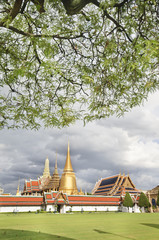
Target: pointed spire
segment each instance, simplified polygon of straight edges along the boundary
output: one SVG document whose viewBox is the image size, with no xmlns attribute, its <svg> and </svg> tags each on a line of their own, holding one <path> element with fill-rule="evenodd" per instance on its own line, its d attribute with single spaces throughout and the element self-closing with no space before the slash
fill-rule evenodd
<svg viewBox="0 0 159 240">
<path fill-rule="evenodd" d="M 64 169 L 64 172 L 70 171 L 68 172 L 73 172 L 73 170 L 70 156 L 69 143 L 68 141 L 68 145 L 67 156 L 66 161 Z"/>
<path fill-rule="evenodd" d="M 19 188 L 20 183 L 20 179 L 19 177 L 18 185 L 17 189 L 16 196 L 19 196 L 20 195 Z"/>
<path fill-rule="evenodd" d="M 53 175 L 56 174 L 58 174 L 57 161 L 57 154 L 56 152 L 56 157 L 55 166 L 54 170 Z"/>
<path fill-rule="evenodd" d="M 49 165 L 49 161 L 48 156 L 45 161 L 45 166 L 43 174 L 43 177 L 50 177 L 50 172 Z"/>
<path fill-rule="evenodd" d="M 17 188 L 16 196 L 17 196 L 21 195 L 19 193 L 19 184 Z"/>
<path fill-rule="evenodd" d="M 54 171 L 52 176 L 47 184 L 46 183 L 43 189 L 46 191 L 47 190 L 51 191 L 52 188 L 53 191 L 57 191 L 59 187 L 60 182 L 60 178 L 58 173 L 57 164 L 57 152 L 56 154 L 56 158 Z"/>
<path fill-rule="evenodd" d="M 66 159 L 65 165 L 61 178 L 60 182 L 59 191 L 65 193 L 69 195 L 77 195 L 78 193 L 76 182 L 76 179 L 75 174 L 72 167 L 70 155 L 69 144 L 68 142 L 67 158 Z"/>
</svg>

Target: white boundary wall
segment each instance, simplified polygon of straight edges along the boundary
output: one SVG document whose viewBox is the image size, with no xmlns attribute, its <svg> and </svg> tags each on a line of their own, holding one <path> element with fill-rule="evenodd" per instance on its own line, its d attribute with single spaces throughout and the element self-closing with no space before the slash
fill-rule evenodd
<svg viewBox="0 0 159 240">
<path fill-rule="evenodd" d="M 121 211 L 123 212 L 136 213 L 141 213 L 140 208 L 136 203 L 134 206 L 135 207 L 129 207 L 129 211 L 128 212 L 128 208 L 123 206 L 121 206 Z"/>
<path fill-rule="evenodd" d="M 46 205 L 46 211 L 53 211 L 53 213 L 56 209 L 55 205 Z"/>
<path fill-rule="evenodd" d="M 72 209 L 72 211 L 93 211 L 91 212 L 95 211 L 93 212 L 98 211 L 117 211 L 119 210 L 118 206 L 71 206 L 73 207 L 69 206 L 66 206 L 66 211 L 70 211 L 71 207 Z"/>
<path fill-rule="evenodd" d="M 119 207 L 117 206 L 73 206 L 61 205 L 60 208 L 60 213 L 64 213 L 72 211 L 72 212 L 79 211 L 77 212 L 86 211 L 92 212 L 99 211 L 119 211 Z M 55 205 L 47 205 L 46 207 L 46 211 L 55 211 L 56 209 Z"/>
<path fill-rule="evenodd" d="M 32 212 L 36 212 L 37 210 L 41 210 L 41 206 L 0 206 L 0 213 L 11 212 L 27 212 L 31 211 Z"/>
<path fill-rule="evenodd" d="M 64 213 L 72 211 L 72 212 L 79 211 L 77 212 L 86 211 L 92 212 L 99 211 L 119 211 L 119 207 L 117 206 L 73 206 L 61 205 L 60 209 L 60 213 Z M 47 205 L 46 207 L 46 211 L 55 211 L 56 209 L 55 205 Z"/>
</svg>

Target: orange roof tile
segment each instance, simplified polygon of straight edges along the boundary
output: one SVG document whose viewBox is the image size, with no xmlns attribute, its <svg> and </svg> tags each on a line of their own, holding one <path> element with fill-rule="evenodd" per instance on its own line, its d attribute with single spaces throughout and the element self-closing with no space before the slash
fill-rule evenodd
<svg viewBox="0 0 159 240">
<path fill-rule="evenodd" d="M 35 197 L 29 196 L 31 197 L 27 196 L 1 196 L 0 199 L 0 204 L 1 206 L 6 205 L 10 206 L 15 205 L 39 205 L 43 204 L 43 197 L 40 196 L 39 198 L 39 196 Z"/>
<path fill-rule="evenodd" d="M 88 201 L 93 202 L 97 201 L 100 202 L 107 201 L 107 202 L 111 201 L 116 202 L 114 201 L 119 201 L 119 197 L 111 197 L 105 196 L 107 197 L 101 196 L 102 197 L 93 196 L 89 197 L 81 196 L 68 196 L 68 200 L 71 201 Z"/>
<path fill-rule="evenodd" d="M 32 186 L 38 186 L 39 188 L 39 185 L 38 180 L 34 181 L 36 180 L 32 181 L 31 182 Z"/>
<path fill-rule="evenodd" d="M 69 202 L 69 205 L 99 205 L 97 206 L 102 205 L 118 205 L 121 203 L 119 202 L 88 202 L 80 201 L 82 202 L 78 201 L 80 202 Z"/>
<path fill-rule="evenodd" d="M 50 194 L 48 195 L 47 193 L 46 198 L 47 199 L 52 199 L 52 195 Z"/>
<path fill-rule="evenodd" d="M 27 187 L 31 187 L 31 183 L 30 182 L 26 182 L 26 185 Z"/>
</svg>

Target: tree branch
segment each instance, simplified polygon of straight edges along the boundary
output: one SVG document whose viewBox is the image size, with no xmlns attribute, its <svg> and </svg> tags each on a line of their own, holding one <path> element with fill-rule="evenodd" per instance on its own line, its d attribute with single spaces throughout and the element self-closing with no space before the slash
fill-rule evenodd
<svg viewBox="0 0 159 240">
<path fill-rule="evenodd" d="M 27 4 L 29 0 L 25 0 L 21 8 L 20 14 L 21 13 L 23 13 Z"/>
<path fill-rule="evenodd" d="M 41 13 L 45 12 L 44 5 L 44 0 L 31 0 L 35 5 L 39 13 Z"/>
<path fill-rule="evenodd" d="M 107 10 L 102 7 L 103 11 L 104 11 L 104 15 L 109 19 L 119 28 L 120 28 L 125 32 L 126 36 L 131 43 L 132 41 L 132 40 L 129 36 L 124 27 L 117 22 L 107 11 Z M 98 7 L 100 8 L 101 7 L 99 2 L 97 0 L 93 0 L 92 3 Z M 124 1 L 123 1 L 124 3 L 126 2 Z"/>
<path fill-rule="evenodd" d="M 114 4 L 113 8 L 114 7 L 118 7 L 119 8 L 123 6 L 126 2 L 133 1 L 131 0 L 123 0 L 123 2 Z"/>
<path fill-rule="evenodd" d="M 13 7 L 7 16 L 3 19 L 2 19 L 0 23 L 0 27 L 4 27 L 6 22 L 7 22 L 8 19 L 11 23 L 20 11 L 22 4 L 23 0 L 16 0 L 13 6 Z"/>
<path fill-rule="evenodd" d="M 13 20 L 17 15 L 20 11 L 23 0 L 16 0 L 12 9 L 10 13 L 10 15 L 12 19 Z"/>
<path fill-rule="evenodd" d="M 83 33 L 80 34 L 75 36 L 61 36 L 57 34 L 55 35 L 39 34 L 34 34 L 29 32 L 25 32 L 16 28 L 12 26 L 9 26 L 8 28 L 4 26 L 0 26 L 11 30 L 12 30 L 12 31 L 24 36 L 28 37 L 41 38 L 51 38 L 66 39 L 74 39 L 78 38 L 83 37 Z"/>
<path fill-rule="evenodd" d="M 78 1 L 74 0 L 61 0 L 61 1 L 63 4 L 66 10 L 66 13 L 70 15 L 73 15 L 79 13 L 81 9 L 85 7 L 87 4 L 92 2 L 92 0 L 82 0 Z"/>
</svg>

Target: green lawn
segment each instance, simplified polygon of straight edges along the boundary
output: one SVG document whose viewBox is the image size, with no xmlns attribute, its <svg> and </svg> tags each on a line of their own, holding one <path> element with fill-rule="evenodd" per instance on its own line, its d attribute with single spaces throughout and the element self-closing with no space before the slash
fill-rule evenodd
<svg viewBox="0 0 159 240">
<path fill-rule="evenodd" d="M 85 213 L 63 214 L 56 214 L 42 213 L 38 214 L 32 213 L 20 213 L 18 214 L 0 214 L 0 239 L 3 240 L 12 240 L 10 239 L 27 240 L 71 240 L 79 239 L 86 240 L 101 240 L 105 239 L 112 240 L 122 240 L 126 239 L 135 240 L 135 239 L 142 240 L 159 240 L 159 214 L 157 213 L 152 214 L 148 213 L 147 214 L 121 213 Z"/>
</svg>

